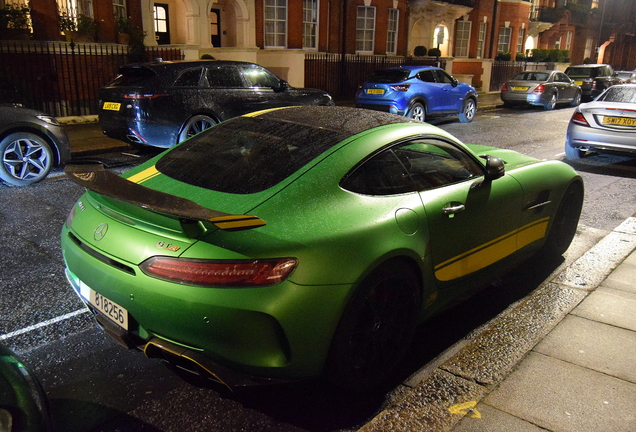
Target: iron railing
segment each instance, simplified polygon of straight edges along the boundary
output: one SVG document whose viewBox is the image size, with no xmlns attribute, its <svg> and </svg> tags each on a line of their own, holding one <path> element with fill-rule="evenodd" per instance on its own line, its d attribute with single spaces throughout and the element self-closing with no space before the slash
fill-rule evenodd
<svg viewBox="0 0 636 432">
<path fill-rule="evenodd" d="M 9 102 L 18 103 L 27 108 L 37 109 L 58 117 L 88 115 L 98 114 L 98 89 L 115 78 L 119 67 L 125 64 L 152 60 L 158 57 L 168 60 L 182 59 L 183 55 L 180 49 L 159 47 L 146 47 L 140 52 L 134 52 L 124 45 L 92 44 L 81 44 L 57 42 L 7 42 L 0 44 L 0 102 Z"/>
</svg>

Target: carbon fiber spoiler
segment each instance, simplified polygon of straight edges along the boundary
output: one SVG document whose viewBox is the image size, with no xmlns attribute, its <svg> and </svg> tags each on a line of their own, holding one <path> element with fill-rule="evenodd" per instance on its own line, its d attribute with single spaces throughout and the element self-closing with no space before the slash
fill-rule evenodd
<svg viewBox="0 0 636 432">
<path fill-rule="evenodd" d="M 124 202 L 133 204 L 155 212 L 190 220 L 211 222 L 220 229 L 228 231 L 250 229 L 265 225 L 265 221 L 257 217 L 248 215 L 234 215 L 204 207 L 190 200 L 155 190 L 130 181 L 106 169 L 100 164 L 91 164 L 89 165 L 67 165 L 64 170 L 68 178 L 77 184 L 101 195 Z"/>
</svg>

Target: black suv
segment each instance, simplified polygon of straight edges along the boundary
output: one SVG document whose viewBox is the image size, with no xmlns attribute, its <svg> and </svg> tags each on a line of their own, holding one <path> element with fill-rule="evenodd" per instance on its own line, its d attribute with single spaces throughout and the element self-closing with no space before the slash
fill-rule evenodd
<svg viewBox="0 0 636 432">
<path fill-rule="evenodd" d="M 565 72 L 575 83 L 581 87 L 582 91 L 582 98 L 588 100 L 593 99 L 605 90 L 609 86 L 619 83 L 619 78 L 610 65 L 602 64 L 587 64 L 568 67 Z"/>
<path fill-rule="evenodd" d="M 231 118 L 259 110 L 296 105 L 315 105 L 330 106 L 334 104 L 330 95 L 320 90 L 294 88 L 271 72 L 258 64 L 230 61 L 202 60 L 192 61 L 157 62 L 122 66 L 115 80 L 99 90 L 100 107 L 99 118 L 100 125 L 106 135 L 135 145 L 140 144 L 168 148 L 217 123 Z"/>
</svg>

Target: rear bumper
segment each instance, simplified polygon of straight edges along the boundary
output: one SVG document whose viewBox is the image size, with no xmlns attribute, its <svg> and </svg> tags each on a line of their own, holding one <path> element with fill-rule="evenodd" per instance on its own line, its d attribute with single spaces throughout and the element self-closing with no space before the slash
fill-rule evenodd
<svg viewBox="0 0 636 432">
<path fill-rule="evenodd" d="M 585 151 L 593 151 L 601 153 L 636 153 L 636 132 L 618 132 L 599 129 L 595 129 L 591 127 L 581 126 L 571 122 L 567 129 L 566 142 L 567 146 Z"/>
</svg>

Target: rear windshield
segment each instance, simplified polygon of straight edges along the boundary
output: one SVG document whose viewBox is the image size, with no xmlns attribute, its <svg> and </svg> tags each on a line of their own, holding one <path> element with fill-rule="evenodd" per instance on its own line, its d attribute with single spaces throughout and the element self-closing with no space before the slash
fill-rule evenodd
<svg viewBox="0 0 636 432">
<path fill-rule="evenodd" d="M 523 72 L 514 77 L 513 80 L 532 81 L 545 81 L 548 79 L 549 75 L 548 73 L 530 72 Z"/>
<path fill-rule="evenodd" d="M 248 194 L 261 192 L 281 182 L 319 155 L 349 136 L 336 131 L 300 124 L 256 117 L 241 117 L 218 125 L 194 137 L 166 153 L 156 164 L 158 171 L 181 182 L 211 190 L 234 194 Z"/>
<path fill-rule="evenodd" d="M 584 78 L 593 77 L 592 73 L 594 70 L 594 68 L 578 68 L 574 67 L 576 68 L 569 68 L 566 70 L 566 74 L 571 77 L 580 77 Z"/>
<path fill-rule="evenodd" d="M 405 69 L 389 69 L 383 70 L 375 71 L 368 81 L 376 83 L 393 83 L 405 81 L 409 78 L 410 71 Z"/>
<path fill-rule="evenodd" d="M 122 86 L 136 86 L 141 85 L 148 81 L 156 76 L 155 72 L 150 69 L 144 67 L 140 68 L 123 67 L 119 69 L 119 75 L 108 85 L 117 87 Z"/>
<path fill-rule="evenodd" d="M 636 103 L 636 85 L 632 86 L 627 86 L 611 87 L 597 100 L 602 101 L 611 102 L 632 103 Z"/>
</svg>

